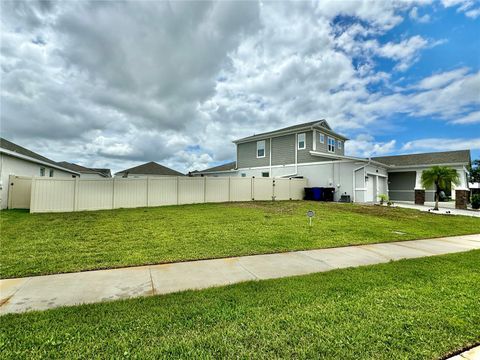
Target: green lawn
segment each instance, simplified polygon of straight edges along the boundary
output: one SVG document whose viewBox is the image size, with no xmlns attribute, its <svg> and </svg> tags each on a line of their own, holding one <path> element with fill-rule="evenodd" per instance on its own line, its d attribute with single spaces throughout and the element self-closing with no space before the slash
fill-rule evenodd
<svg viewBox="0 0 480 360">
<path fill-rule="evenodd" d="M 0 358 L 7 359 L 57 358 L 61 359 L 80 358 L 247 358 L 406 359 L 434 359 L 480 342 L 480 249 L 472 252 L 395 262 L 380 265 L 340 270 L 306 276 L 240 284 L 219 288 L 90 305 L 1 317 Z"/>
<path fill-rule="evenodd" d="M 2 250 L 0 255 L 1 277 L 6 278 L 156 263 L 319 248 L 473 233 L 480 232 L 480 218 L 435 215 L 407 209 L 347 204 L 308 202 L 266 202 L 192 205 L 70 213 L 30 214 L 24 211 L 2 211 L 0 217 Z M 308 208 L 317 211 L 313 226 L 309 228 L 306 214 Z"/>
</svg>

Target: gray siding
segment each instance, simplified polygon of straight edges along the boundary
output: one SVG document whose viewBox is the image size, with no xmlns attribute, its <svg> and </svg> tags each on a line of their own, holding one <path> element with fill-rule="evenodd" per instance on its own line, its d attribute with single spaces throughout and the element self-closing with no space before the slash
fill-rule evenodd
<svg viewBox="0 0 480 360">
<path fill-rule="evenodd" d="M 342 141 L 342 148 L 338 150 L 338 146 L 337 141 L 340 140 L 323 132 L 317 129 L 316 134 L 316 138 L 317 136 L 316 143 L 316 149 L 315 151 L 328 153 L 329 154 L 341 155 L 342 156 L 344 155 L 345 143 L 345 141 L 341 140 L 339 141 Z M 328 137 L 332 137 L 335 138 L 336 142 L 335 148 L 335 152 L 333 153 L 328 152 Z M 320 136 L 321 132 L 324 136 L 324 143 L 320 143 Z"/>
<path fill-rule="evenodd" d="M 269 139 L 265 139 L 265 158 L 257 158 L 257 141 L 250 142 L 238 144 L 237 149 L 237 164 L 238 168 L 246 168 L 264 166 L 269 166 Z"/>
<path fill-rule="evenodd" d="M 280 137 L 272 138 L 272 165 L 278 165 L 293 164 L 295 161 L 295 148 L 296 144 L 295 141 L 295 137 L 294 133 L 289 135 L 282 136 Z"/>
</svg>

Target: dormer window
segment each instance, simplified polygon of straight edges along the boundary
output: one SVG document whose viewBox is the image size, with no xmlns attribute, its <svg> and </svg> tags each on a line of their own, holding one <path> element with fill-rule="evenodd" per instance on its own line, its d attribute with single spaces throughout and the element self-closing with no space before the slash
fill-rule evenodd
<svg viewBox="0 0 480 360">
<path fill-rule="evenodd" d="M 323 133 L 320 133 L 319 135 L 319 139 L 320 143 L 324 144 L 324 137 L 325 137 Z"/>
<path fill-rule="evenodd" d="M 305 133 L 300 133 L 302 134 L 298 134 L 297 137 L 298 150 L 302 150 L 306 148 L 305 139 L 306 138 Z"/>
<path fill-rule="evenodd" d="M 330 137 L 328 137 L 328 152 L 334 153 L 335 151 L 335 139 Z"/>
<path fill-rule="evenodd" d="M 257 141 L 257 158 L 264 158 L 265 156 L 265 140 L 260 140 L 262 141 Z"/>
</svg>

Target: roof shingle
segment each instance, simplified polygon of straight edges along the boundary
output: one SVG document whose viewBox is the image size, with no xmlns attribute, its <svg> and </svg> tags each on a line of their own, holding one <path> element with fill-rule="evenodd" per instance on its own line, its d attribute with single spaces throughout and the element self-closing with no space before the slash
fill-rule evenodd
<svg viewBox="0 0 480 360">
<path fill-rule="evenodd" d="M 425 165 L 448 164 L 459 163 L 466 164 L 470 163 L 470 150 L 459 150 L 457 151 L 437 152 L 413 154 L 391 156 L 373 157 L 371 159 L 387 165 L 396 166 L 408 166 Z"/>
<path fill-rule="evenodd" d="M 126 173 L 130 174 L 145 175 L 154 175 L 177 176 L 183 176 L 185 175 L 179 172 L 152 161 L 141 165 L 120 171 L 115 174 L 117 175 Z"/>
</svg>

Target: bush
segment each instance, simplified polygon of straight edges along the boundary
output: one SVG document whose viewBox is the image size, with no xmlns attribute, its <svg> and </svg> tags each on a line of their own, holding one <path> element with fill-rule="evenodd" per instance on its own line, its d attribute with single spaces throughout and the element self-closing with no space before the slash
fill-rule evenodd
<svg viewBox="0 0 480 360">
<path fill-rule="evenodd" d="M 380 199 L 380 204 L 384 204 L 383 203 L 388 201 L 388 196 L 385 194 L 380 194 L 379 196 L 378 194 L 379 201 Z"/>
<path fill-rule="evenodd" d="M 476 194 L 472 196 L 471 203 L 473 209 L 479 209 L 480 207 L 480 194 Z"/>
</svg>

